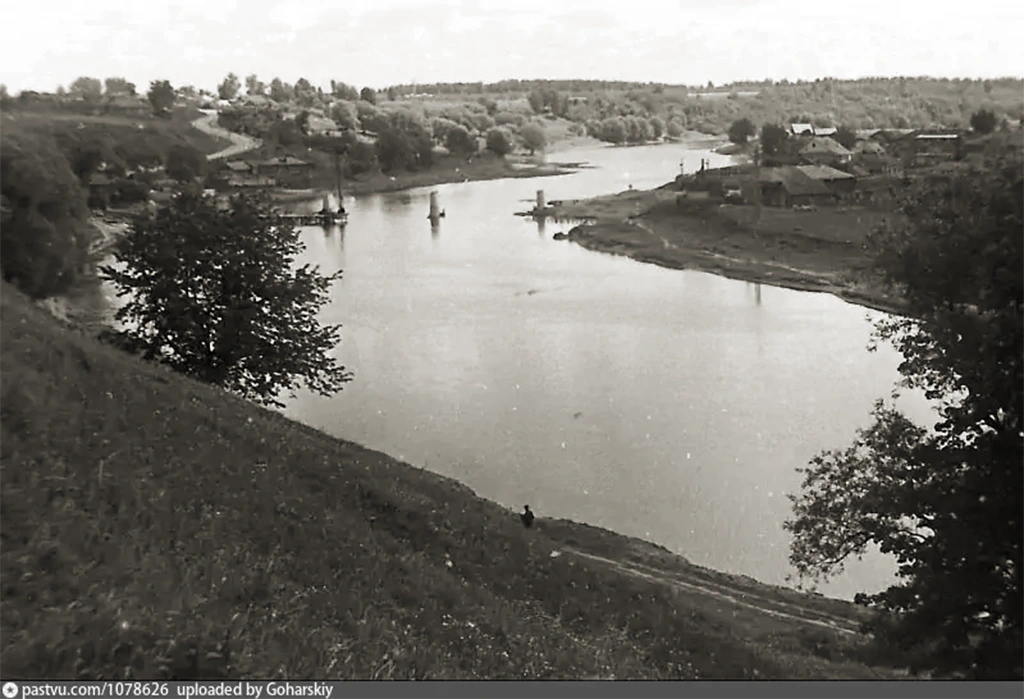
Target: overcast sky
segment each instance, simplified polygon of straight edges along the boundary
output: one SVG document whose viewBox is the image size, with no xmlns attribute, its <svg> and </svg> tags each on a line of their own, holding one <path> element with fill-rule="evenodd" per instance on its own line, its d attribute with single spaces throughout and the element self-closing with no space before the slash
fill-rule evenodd
<svg viewBox="0 0 1024 699">
<path fill-rule="evenodd" d="M 917 75 L 977 77 L 1022 76 L 1023 1 L 956 2 L 904 0 L 825 1 L 773 0 L 490 0 L 438 2 L 433 0 L 180 0 L 174 3 L 157 0 L 4 0 L 0 14 L 5 32 L 0 47 L 0 79 L 13 93 L 26 88 L 50 91 L 83 75 L 98 77 L 124 76 L 145 90 L 154 78 L 211 89 L 230 71 L 242 76 L 256 72 L 266 83 L 275 75 L 290 83 L 301 77 L 326 87 L 332 77 L 360 87 L 416 82 L 493 81 L 508 78 L 590 78 L 698 84 L 760 79 Z"/>
</svg>

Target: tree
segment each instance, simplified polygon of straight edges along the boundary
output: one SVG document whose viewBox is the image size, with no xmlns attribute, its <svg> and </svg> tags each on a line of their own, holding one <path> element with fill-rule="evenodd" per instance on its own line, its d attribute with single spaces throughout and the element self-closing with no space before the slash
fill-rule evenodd
<svg viewBox="0 0 1024 699">
<path fill-rule="evenodd" d="M 659 116 L 652 116 L 648 121 L 650 132 L 654 139 L 661 139 L 665 132 L 665 123 Z"/>
<path fill-rule="evenodd" d="M 981 109 L 970 116 L 970 123 L 971 127 L 976 133 L 983 134 L 988 134 L 993 132 L 997 123 L 997 118 L 995 114 L 992 110 Z"/>
<path fill-rule="evenodd" d="M 331 80 L 331 91 L 332 95 L 340 99 L 355 102 L 360 99 L 360 93 L 356 88 L 343 82 Z"/>
<path fill-rule="evenodd" d="M 87 101 L 94 102 L 99 101 L 102 95 L 102 84 L 99 79 L 84 76 L 76 79 L 69 87 L 69 92 L 72 96 L 79 97 Z"/>
<path fill-rule="evenodd" d="M 257 74 L 250 74 L 245 79 L 246 89 L 248 95 L 263 95 L 266 89 L 265 84 L 259 80 Z"/>
<path fill-rule="evenodd" d="M 378 128 L 377 137 L 377 158 L 383 172 L 392 172 L 401 168 L 413 171 L 430 167 L 432 161 L 433 141 L 430 133 L 419 117 L 405 111 L 398 111 L 387 115 Z"/>
<path fill-rule="evenodd" d="M 173 108 L 176 96 L 173 88 L 168 80 L 152 81 L 147 97 L 152 106 L 154 114 L 159 115 L 165 114 Z"/>
<path fill-rule="evenodd" d="M 471 135 L 465 127 L 456 124 L 445 132 L 445 145 L 450 153 L 465 156 L 469 156 L 475 154 L 478 149 L 477 139 Z"/>
<path fill-rule="evenodd" d="M 502 127 L 494 127 L 489 129 L 486 135 L 486 149 L 501 157 L 503 157 L 512 151 L 512 138 L 508 130 Z"/>
<path fill-rule="evenodd" d="M 848 149 L 852 149 L 856 144 L 857 139 L 854 131 L 846 126 L 840 126 L 837 130 L 833 137 L 839 144 Z"/>
<path fill-rule="evenodd" d="M 274 101 L 283 103 L 290 102 L 294 94 L 287 84 L 283 83 L 279 78 L 276 77 L 272 79 L 269 88 L 270 92 L 270 96 Z"/>
<path fill-rule="evenodd" d="M 891 407 L 876 405 L 873 424 L 847 449 L 819 454 L 805 470 L 801 494 L 792 497 L 795 516 L 784 525 L 793 534 L 791 560 L 802 575 L 821 578 L 837 572 L 848 557 L 861 554 L 870 542 L 897 557 L 898 581 L 882 593 L 857 598 L 889 612 L 874 631 L 895 652 L 913 653 L 914 667 L 943 675 L 1009 679 L 1022 677 L 1024 596 L 1021 526 L 1024 515 L 1024 416 L 1024 278 L 1021 228 L 1024 224 L 1024 164 L 1018 152 L 947 182 L 920 182 L 900 207 L 905 222 L 878 230 L 872 237 L 880 273 L 905 295 L 907 316 L 891 316 L 876 323 L 876 338 L 891 342 L 904 356 L 900 369 L 903 386 L 920 390 L 941 405 L 939 421 L 930 431 L 917 426 Z"/>
<path fill-rule="evenodd" d="M 238 76 L 232 72 L 227 75 L 225 79 L 218 87 L 218 94 L 220 99 L 227 100 L 233 99 L 237 96 L 241 86 Z"/>
<path fill-rule="evenodd" d="M 666 126 L 666 132 L 667 136 L 674 139 L 678 138 L 682 135 L 683 131 L 683 127 L 675 120 L 670 120 Z"/>
<path fill-rule="evenodd" d="M 541 125 L 534 123 L 527 123 L 519 131 L 519 135 L 525 146 L 532 154 L 539 150 L 543 150 L 546 145 L 546 133 L 544 129 Z"/>
<path fill-rule="evenodd" d="M 244 197 L 233 198 L 229 210 L 222 210 L 214 200 L 196 191 L 183 191 L 166 207 L 151 215 L 140 215 L 113 249 L 118 266 L 102 266 L 101 271 L 129 301 L 116 315 L 126 329 L 108 332 L 108 339 L 149 359 L 159 361 L 188 376 L 230 390 L 263 405 L 282 407 L 279 395 L 302 384 L 325 396 L 338 391 L 351 378 L 330 354 L 340 339 L 340 326 L 321 326 L 316 317 L 328 298 L 331 284 L 340 277 L 340 272 L 326 277 L 309 265 L 295 266 L 295 259 L 303 247 L 297 231 L 270 208 L 269 200 Z"/>
<path fill-rule="evenodd" d="M 359 130 L 358 112 L 352 102 L 344 101 L 338 101 L 333 104 L 331 108 L 331 116 L 340 129 L 345 130 Z"/>
<path fill-rule="evenodd" d="M 540 90 L 533 90 L 528 95 L 528 103 L 535 114 L 541 114 L 545 105 L 544 96 Z"/>
<path fill-rule="evenodd" d="M 106 96 L 134 96 L 136 93 L 136 86 L 122 77 L 109 77 L 104 80 L 105 90 Z"/>
<path fill-rule="evenodd" d="M 373 89 L 368 87 L 364 87 L 360 92 L 360 100 L 367 102 L 374 105 L 376 104 L 376 93 Z"/>
<path fill-rule="evenodd" d="M 778 154 L 781 147 L 788 140 L 788 134 L 784 128 L 776 124 L 767 123 L 762 126 L 760 140 L 763 153 L 770 156 Z"/>
<path fill-rule="evenodd" d="M 317 102 L 317 94 L 316 90 L 306 78 L 299 78 L 294 87 L 295 98 L 297 103 L 303 106 L 311 106 Z"/>
<path fill-rule="evenodd" d="M 206 169 L 206 157 L 196 149 L 186 145 L 174 144 L 169 149 L 164 168 L 168 177 L 180 182 L 188 182 L 205 173 Z"/>
<path fill-rule="evenodd" d="M 0 137 L 0 192 L 10 210 L 0 227 L 0 266 L 4 280 L 9 281 L 34 298 L 43 298 L 64 292 L 70 288 L 87 256 L 90 238 L 85 220 L 87 216 L 85 191 L 52 137 L 44 134 L 20 133 L 5 128 Z"/>
<path fill-rule="evenodd" d="M 740 144 L 745 144 L 751 136 L 756 135 L 756 128 L 750 119 L 744 117 L 733 122 L 728 131 L 729 140 L 733 143 Z"/>
</svg>

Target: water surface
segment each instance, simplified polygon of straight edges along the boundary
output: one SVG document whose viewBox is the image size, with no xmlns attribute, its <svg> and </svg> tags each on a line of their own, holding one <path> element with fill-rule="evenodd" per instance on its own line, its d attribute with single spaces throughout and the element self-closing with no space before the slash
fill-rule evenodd
<svg viewBox="0 0 1024 699">
<path fill-rule="evenodd" d="M 730 159 L 680 145 L 632 148 L 592 148 L 557 154 L 558 161 L 588 161 L 599 167 L 564 177 L 463 183 L 347 200 L 351 218 L 345 230 L 304 229 L 305 258 L 328 271 L 345 270 L 323 320 L 345 325 L 337 355 L 356 378 L 331 399 L 300 393 L 285 409 L 289 416 L 464 482 L 481 495 L 518 510 L 527 502 L 540 515 L 583 521 L 658 542 L 702 565 L 782 584 L 789 573 L 788 538 L 781 526 L 791 509 L 784 494 L 799 489 L 798 468 L 821 449 L 845 446 L 868 420 L 872 402 L 891 390 L 898 358 L 892 350 L 868 353 L 869 312 L 833 297 L 745 283 L 698 272 L 670 270 L 588 250 L 550 237 L 566 225 L 514 217 L 544 188 L 548 201 L 661 185 L 678 173 L 681 157 L 690 171 L 705 157 L 715 166 Z M 893 570 L 892 561 L 874 554 L 822 590 L 840 597 L 885 586 Z M 437 191 L 448 216 L 433 228 L 427 219 L 429 191 Z M 911 399 L 907 407 L 922 415 L 923 402 Z"/>
</svg>

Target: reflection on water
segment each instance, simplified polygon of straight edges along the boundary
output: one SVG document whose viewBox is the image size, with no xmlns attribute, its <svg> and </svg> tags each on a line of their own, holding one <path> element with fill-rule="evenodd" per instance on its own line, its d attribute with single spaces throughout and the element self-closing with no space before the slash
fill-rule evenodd
<svg viewBox="0 0 1024 699">
<path fill-rule="evenodd" d="M 868 420 L 873 400 L 890 392 L 898 359 L 893 351 L 866 352 L 869 312 L 829 296 L 754 285 L 695 272 L 668 270 L 550 239 L 541 222 L 512 215 L 542 186 L 551 201 L 664 184 L 678 172 L 680 157 L 720 164 L 728 158 L 675 145 L 652 148 L 592 149 L 560 155 L 563 160 L 587 160 L 604 166 L 564 177 L 465 183 L 353 199 L 344 236 L 305 228 L 306 257 L 328 272 L 345 268 L 323 320 L 345 325 L 337 355 L 356 377 L 334 398 L 299 394 L 285 410 L 292 417 L 465 482 L 483 496 L 515 508 L 529 501 L 540 516 L 569 517 L 659 542 L 701 564 L 782 584 L 788 572 L 788 537 L 780 526 L 791 510 L 784 494 L 799 489 L 797 469 L 821 449 L 845 446 Z M 878 555 L 868 557 L 823 591 L 846 596 L 885 585 L 895 566 Z M 435 188 L 449 215 L 426 237 L 422 224 Z M 912 414 L 923 414 L 923 402 L 907 399 Z"/>
</svg>

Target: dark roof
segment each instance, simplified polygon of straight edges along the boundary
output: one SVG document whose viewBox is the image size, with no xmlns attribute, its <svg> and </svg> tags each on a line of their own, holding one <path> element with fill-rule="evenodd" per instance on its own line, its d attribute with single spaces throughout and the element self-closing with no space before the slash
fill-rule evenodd
<svg viewBox="0 0 1024 699">
<path fill-rule="evenodd" d="M 848 150 L 832 138 L 815 136 L 811 138 L 809 142 L 800 149 L 801 154 L 814 153 L 826 153 L 843 156 L 852 154 Z"/>
<path fill-rule="evenodd" d="M 791 195 L 831 194 L 830 190 L 826 187 L 822 181 L 813 178 L 796 167 L 792 166 L 785 166 L 776 168 L 766 168 L 761 171 L 760 180 L 763 184 L 775 184 L 780 185 Z"/>
<path fill-rule="evenodd" d="M 281 157 L 272 158 L 261 163 L 259 165 L 272 166 L 309 166 L 310 164 L 292 156 L 279 156 Z"/>
<path fill-rule="evenodd" d="M 843 171 L 824 165 L 804 165 L 802 166 L 796 166 L 796 169 L 814 180 L 827 181 L 853 179 L 853 176 Z"/>
</svg>

